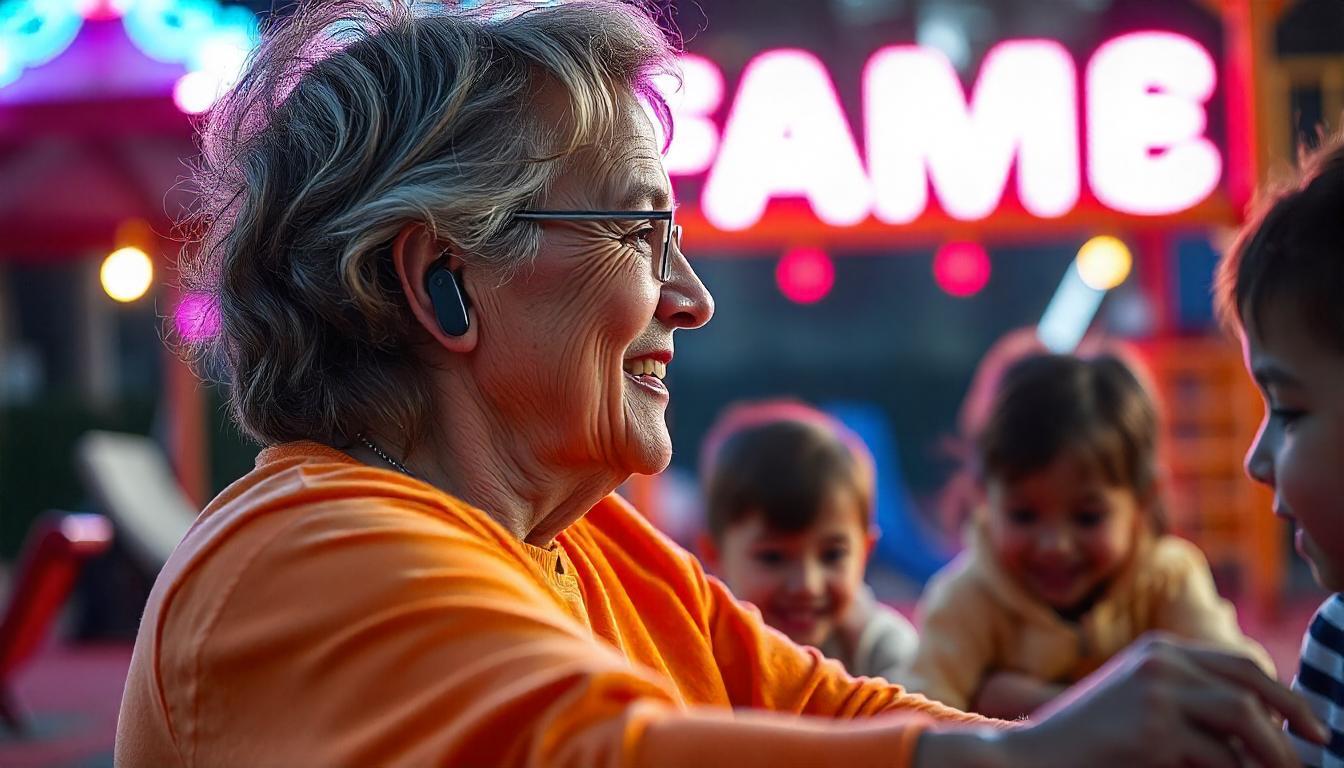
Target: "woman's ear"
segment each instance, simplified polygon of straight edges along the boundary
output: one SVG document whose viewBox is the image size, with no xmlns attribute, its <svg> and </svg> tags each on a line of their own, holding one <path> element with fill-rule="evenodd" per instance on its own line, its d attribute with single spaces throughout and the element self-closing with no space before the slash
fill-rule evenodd
<svg viewBox="0 0 1344 768">
<path fill-rule="evenodd" d="M 442 249 L 441 244 L 432 238 L 423 224 L 416 223 L 405 226 L 393 241 L 392 254 L 395 269 L 413 315 L 430 336 L 448 351 L 463 353 L 473 351 L 479 339 L 476 317 L 459 275 L 464 265 L 459 255 Z M 456 291 L 452 291 L 452 286 L 431 290 L 426 282 L 432 271 L 436 270 L 441 259 L 446 259 L 447 275 L 439 274 L 438 279 L 455 281 Z M 450 316 L 464 313 L 465 327 L 460 334 L 455 332 L 460 328 L 448 327 L 438 319 L 440 311 Z M 457 301 L 460 297 L 461 306 L 435 307 L 436 302 Z"/>
</svg>

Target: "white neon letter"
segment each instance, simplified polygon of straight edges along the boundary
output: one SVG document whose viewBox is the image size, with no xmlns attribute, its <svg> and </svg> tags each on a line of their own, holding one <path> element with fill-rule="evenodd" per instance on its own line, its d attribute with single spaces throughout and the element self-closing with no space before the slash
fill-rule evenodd
<svg viewBox="0 0 1344 768">
<path fill-rule="evenodd" d="M 1144 32 L 1125 35 L 1107 42 L 1094 54 L 1087 71 L 1088 172 L 1090 187 L 1102 203 L 1115 210 L 1132 214 L 1161 215 L 1184 210 L 1204 200 L 1219 185 L 1223 160 L 1214 144 L 1204 135 L 1208 123 L 1205 105 L 1215 90 L 1217 74 L 1211 57 L 1202 47 L 1188 37 L 1166 32 Z"/>
<path fill-rule="evenodd" d="M 675 127 L 671 143 L 664 158 L 664 164 L 669 175 L 694 175 L 704 172 L 712 165 L 718 146 L 718 127 L 710 117 L 721 105 L 724 92 L 724 80 L 719 67 L 706 58 L 691 54 L 678 57 L 682 76 L 680 86 L 674 78 L 663 76 L 656 79 L 656 84 L 667 103 Z M 662 139 L 661 128 L 655 119 L 654 123 L 661 146 Z"/>
<path fill-rule="evenodd" d="M 702 207 L 709 222 L 720 229 L 734 231 L 750 227 L 761 217 L 770 198 L 780 196 L 804 196 L 822 222 L 842 226 L 858 223 L 869 214 L 871 194 L 854 139 L 829 76 L 821 62 L 813 55 L 802 50 L 781 49 L 758 54 L 744 69 L 736 99 L 725 126 L 719 156 L 707 179 L 702 196 Z"/>
<path fill-rule="evenodd" d="M 885 222 L 899 224 L 913 221 L 926 209 L 930 180 L 943 209 L 954 218 L 974 221 L 990 215 L 999 204 L 1015 159 L 1017 164 L 1018 196 L 1026 211 L 1041 217 L 1057 217 L 1070 211 L 1079 199 L 1080 184 L 1075 68 L 1069 54 L 1058 42 L 1027 40 L 1002 42 L 987 54 L 969 104 L 956 73 L 945 55 L 931 48 L 900 46 L 881 49 L 868 62 L 863 79 L 867 151 L 874 186 L 875 214 Z"/>
</svg>

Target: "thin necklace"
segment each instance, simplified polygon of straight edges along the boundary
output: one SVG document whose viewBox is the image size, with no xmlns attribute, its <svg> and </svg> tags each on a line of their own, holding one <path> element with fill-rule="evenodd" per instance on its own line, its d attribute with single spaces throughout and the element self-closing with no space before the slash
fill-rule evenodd
<svg viewBox="0 0 1344 768">
<path fill-rule="evenodd" d="M 417 477 L 405 465 L 394 459 L 366 436 L 362 433 L 356 435 L 356 438 L 371 450 L 380 458 L 395 469 L 408 476 L 413 478 Z"/>
</svg>

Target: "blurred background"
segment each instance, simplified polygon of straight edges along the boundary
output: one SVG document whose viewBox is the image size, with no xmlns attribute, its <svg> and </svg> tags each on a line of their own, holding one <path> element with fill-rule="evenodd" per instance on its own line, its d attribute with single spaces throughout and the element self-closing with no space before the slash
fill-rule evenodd
<svg viewBox="0 0 1344 768">
<path fill-rule="evenodd" d="M 1218 329 L 1209 296 L 1212 271 L 1259 184 L 1281 172 L 1344 113 L 1344 2 L 1334 0 L 690 0 L 664 5 L 685 39 L 683 85 L 666 84 L 677 127 L 668 154 L 688 255 L 718 302 L 713 323 L 681 338 L 670 372 L 674 464 L 662 477 L 634 479 L 622 490 L 677 540 L 692 542 L 698 523 L 698 447 L 713 417 L 733 401 L 778 396 L 800 397 L 837 415 L 868 441 L 878 462 L 880 543 L 870 575 L 881 599 L 908 606 L 926 579 L 957 550 L 966 507 L 957 471 L 996 362 L 1035 344 L 1062 350 L 1113 339 L 1133 346 L 1165 400 L 1175 528 L 1207 551 L 1222 589 L 1288 673 L 1314 592 L 1264 494 L 1244 479 L 1239 465 L 1262 413 L 1235 346 Z M 164 345 L 165 336 L 212 333 L 209 302 L 174 288 L 174 221 L 192 201 L 182 182 L 196 151 L 192 128 L 236 72 L 270 17 L 285 15 L 292 3 L 201 0 L 0 0 L 0 722 L 0 765 L 110 765 L 117 704 L 139 612 L 157 570 L 202 503 L 250 468 L 257 449 L 229 425 L 220 389 L 197 379 Z"/>
</svg>

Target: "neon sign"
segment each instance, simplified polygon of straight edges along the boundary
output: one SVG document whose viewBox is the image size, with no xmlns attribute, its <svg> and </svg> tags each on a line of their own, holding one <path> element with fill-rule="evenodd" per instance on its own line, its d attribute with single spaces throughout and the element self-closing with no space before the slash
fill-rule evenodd
<svg viewBox="0 0 1344 768">
<path fill-rule="evenodd" d="M 1015 177 L 1014 197 L 1029 215 L 1046 220 L 1075 211 L 1087 189 L 1101 205 L 1121 214 L 1155 216 L 1178 213 L 1200 204 L 1219 187 L 1223 169 L 1220 151 L 1207 136 L 1207 107 L 1218 81 L 1212 56 L 1191 38 L 1169 32 L 1139 32 L 1110 39 L 1095 52 L 1084 71 L 1080 106 L 1079 75 L 1072 56 L 1059 43 L 1046 40 L 1007 40 L 990 50 L 969 95 L 943 53 L 918 46 L 891 46 L 873 53 L 862 73 L 862 142 L 852 131 L 825 65 L 814 54 L 793 48 L 760 52 L 745 66 L 730 104 L 719 67 L 700 56 L 683 57 L 683 91 L 667 93 L 676 128 L 666 162 L 671 176 L 705 175 L 699 206 L 708 222 L 722 231 L 745 231 L 760 221 L 772 199 L 802 198 L 821 222 L 842 228 L 872 217 L 885 224 L 906 224 L 926 214 L 933 200 L 951 219 L 980 221 L 1000 210 L 1010 182 Z M 713 116 L 726 110 L 721 129 Z"/>
<path fill-rule="evenodd" d="M 128 37 L 146 55 L 157 60 L 182 64 L 188 71 L 176 86 L 175 99 L 184 112 L 205 111 L 238 77 L 247 56 L 260 39 L 256 16 L 244 6 L 226 6 L 214 0 L 0 0 L 0 88 L 18 79 L 23 70 L 44 64 L 66 50 L 77 36 L 86 18 L 103 20 L 121 17 Z"/>
</svg>

